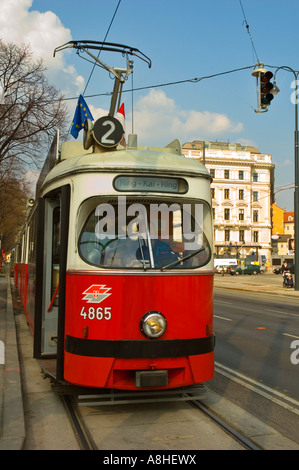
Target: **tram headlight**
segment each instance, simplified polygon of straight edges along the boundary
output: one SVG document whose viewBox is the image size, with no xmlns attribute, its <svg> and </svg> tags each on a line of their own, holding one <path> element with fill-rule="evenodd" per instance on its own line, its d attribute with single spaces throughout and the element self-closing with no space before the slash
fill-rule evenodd
<svg viewBox="0 0 299 470">
<path fill-rule="evenodd" d="M 164 334 L 167 326 L 167 322 L 165 317 L 159 312 L 155 311 L 150 311 L 145 314 L 142 318 L 140 324 L 140 328 L 142 333 L 146 336 L 150 338 L 157 338 Z"/>
</svg>

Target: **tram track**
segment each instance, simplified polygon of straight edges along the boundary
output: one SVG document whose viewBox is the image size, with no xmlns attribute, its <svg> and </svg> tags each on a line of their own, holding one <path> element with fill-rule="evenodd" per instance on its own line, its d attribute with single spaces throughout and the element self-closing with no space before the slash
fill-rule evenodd
<svg viewBox="0 0 299 470">
<path fill-rule="evenodd" d="M 170 427 L 165 435 L 165 427 L 166 423 L 176 422 L 177 418 L 173 418 L 179 411 L 185 415 L 186 408 L 193 407 L 201 414 L 190 419 L 190 415 L 187 410 L 186 416 L 191 427 L 185 428 L 185 434 L 193 437 L 193 443 L 201 448 L 202 441 L 195 438 L 194 429 L 203 427 L 204 434 L 208 435 L 210 426 L 217 437 L 211 448 L 221 448 L 225 439 L 225 449 L 231 448 L 241 450 L 257 450 L 297 448 L 295 442 L 278 433 L 272 428 L 249 413 L 247 417 L 245 409 L 240 408 L 208 388 L 206 397 L 196 398 L 188 394 L 185 400 L 169 400 L 156 397 L 156 401 L 143 399 L 145 401 L 130 400 L 106 403 L 94 401 L 83 403 L 78 399 L 80 395 L 61 395 L 79 445 L 81 450 L 102 450 L 110 448 L 110 442 L 114 448 L 115 442 L 119 442 L 120 446 L 118 450 L 131 448 L 129 442 L 135 443 L 135 431 L 138 443 L 136 449 L 150 450 L 154 442 L 159 442 L 158 451 L 162 442 L 165 442 L 165 449 L 177 450 L 173 435 L 180 437 L 181 432 L 175 431 Z M 141 427 L 137 431 L 135 426 L 131 432 L 134 439 L 130 441 L 127 434 L 128 429 L 118 425 L 124 415 L 126 416 L 125 427 L 132 421 Z M 139 436 L 143 436 L 143 426 L 149 431 L 153 438 L 140 441 Z M 105 425 L 110 436 L 108 442 L 106 438 Z M 115 437 L 110 441 L 112 435 L 117 436 L 115 441 Z M 116 420 L 118 424 L 115 428 L 114 424 Z M 155 416 L 150 420 L 148 416 Z M 105 424 L 101 423 L 103 417 Z M 135 406 L 139 407 L 138 411 Z"/>
<path fill-rule="evenodd" d="M 246 437 L 241 434 L 234 429 L 222 420 L 214 413 L 209 410 L 204 404 L 198 401 L 190 401 L 189 404 L 195 408 L 198 409 L 211 418 L 215 422 L 231 436 L 236 440 L 243 445 L 245 449 L 250 450 L 263 450 L 259 447 Z"/>
<path fill-rule="evenodd" d="M 61 395 L 61 399 L 66 410 L 72 426 L 81 450 L 98 450 L 96 445 L 83 419 L 76 402 L 74 395 Z"/>
<path fill-rule="evenodd" d="M 58 393 L 62 399 L 73 429 L 74 434 L 81 450 L 124 450 L 132 449 L 149 451 L 153 449 L 167 449 L 176 452 L 180 443 L 179 438 L 191 437 L 191 449 L 231 449 L 246 450 L 297 449 L 296 440 L 288 439 L 281 421 L 277 431 L 262 420 L 248 412 L 245 407 L 236 404 L 228 398 L 220 395 L 208 386 L 201 385 L 204 390 L 195 394 L 186 392 L 176 396 L 162 396 L 148 397 L 146 393 L 140 395 L 125 396 L 121 393 L 114 394 L 107 402 L 106 395 L 88 395 L 81 392 L 65 393 Z M 237 377 L 230 377 L 231 382 L 243 382 L 245 378 L 235 371 Z M 173 423 L 188 423 L 182 432 L 181 426 L 176 430 Z M 224 369 L 226 376 L 229 371 L 223 365 L 217 364 L 218 373 Z M 287 408 L 292 414 L 296 411 L 294 400 L 292 400 L 292 410 L 288 402 Z M 262 397 L 274 406 L 273 398 L 268 391 L 267 397 Z M 193 414 L 187 411 L 192 408 L 199 411 L 198 418 Z M 211 428 L 214 441 L 208 439 Z M 258 388 L 253 386 L 252 380 L 248 379 L 251 388 Z M 244 392 L 238 389 L 240 395 Z M 183 419 L 178 418 L 182 413 Z M 157 443 L 157 447 L 151 447 Z M 119 447 L 115 447 L 116 442 Z"/>
<path fill-rule="evenodd" d="M 299 408 L 299 402 L 293 398 L 247 376 L 222 364 L 215 362 L 215 377 L 212 383 L 208 384 L 209 390 L 214 392 L 220 396 L 224 397 L 230 402 L 236 405 L 237 409 L 242 409 L 247 411 L 249 416 L 255 418 L 266 427 L 268 427 L 268 433 L 274 435 L 276 431 L 281 437 L 280 442 L 285 438 L 289 440 L 285 445 L 299 444 L 298 430 Z M 228 422 L 226 409 L 220 412 L 220 417 Z M 262 426 L 260 426 L 260 434 L 263 433 Z M 241 431 L 242 434 L 244 428 L 242 424 Z M 241 423 L 241 418 L 239 415 L 239 422 Z"/>
<path fill-rule="evenodd" d="M 75 395 L 61 395 L 62 400 L 70 421 L 80 448 L 82 450 L 99 450 L 98 446 L 96 445 L 95 440 L 92 436 L 78 405 L 78 401 Z M 230 436 L 233 440 L 238 442 L 246 450 L 263 450 L 245 436 L 231 427 L 230 425 L 225 422 L 214 413 L 200 400 L 192 400 L 187 400 L 188 404 L 201 412 L 215 423 Z"/>
</svg>

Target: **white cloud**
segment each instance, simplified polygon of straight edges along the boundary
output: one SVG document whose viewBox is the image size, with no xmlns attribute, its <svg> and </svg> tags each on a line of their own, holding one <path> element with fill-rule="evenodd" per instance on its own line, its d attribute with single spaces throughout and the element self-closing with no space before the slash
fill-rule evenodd
<svg viewBox="0 0 299 470">
<path fill-rule="evenodd" d="M 43 13 L 36 11 L 28 11 L 34 0 L 9 0 L 11 1 L 0 0 L 0 25 L 1 37 L 4 41 L 11 42 L 18 44 L 29 44 L 35 57 L 42 57 L 47 65 L 48 62 L 54 67 L 58 67 L 57 61 L 53 60 L 53 50 L 59 45 L 71 40 L 71 34 L 70 30 L 64 27 L 57 15 L 50 11 Z"/>
<path fill-rule="evenodd" d="M 167 96 L 164 91 L 160 91 L 151 89 L 148 94 L 137 101 L 134 110 L 133 123 L 134 121 L 134 133 L 138 133 L 138 141 L 140 145 L 159 142 L 159 145 L 165 145 L 174 138 L 178 138 L 183 142 L 196 139 L 205 138 L 215 138 L 223 136 L 227 137 L 232 133 L 240 133 L 243 129 L 243 125 L 241 122 L 233 123 L 226 114 L 214 113 L 208 111 L 182 110 L 176 105 L 175 101 Z M 128 123 L 131 119 L 130 114 L 127 120 L 127 128 L 132 129 Z"/>
<path fill-rule="evenodd" d="M 34 0 L 0 0 L 0 37 L 5 42 L 12 42 L 19 45 L 24 44 L 30 45 L 31 50 L 35 58 L 42 58 L 47 70 L 47 75 L 50 81 L 59 88 L 66 94 L 70 93 L 72 94 L 82 92 L 84 81 L 83 77 L 79 75 L 74 67 L 65 65 L 65 54 L 69 54 L 69 50 L 57 53 L 54 59 L 53 55 L 54 49 L 58 46 L 64 44 L 72 39 L 70 30 L 64 26 L 59 18 L 55 13 L 48 11 L 42 13 L 34 10 L 30 11 L 29 10 Z"/>
<path fill-rule="evenodd" d="M 66 64 L 66 58 L 72 49 L 61 51 L 53 58 L 54 49 L 72 39 L 70 30 L 65 27 L 57 15 L 51 11 L 41 12 L 34 10 L 30 10 L 34 0 L 0 0 L 0 38 L 6 42 L 13 42 L 17 44 L 29 44 L 35 57 L 42 57 L 47 70 L 48 79 L 68 97 L 77 96 L 84 91 L 84 78 L 77 72 L 75 66 Z M 163 90 L 151 89 L 148 94 L 135 101 L 134 110 L 134 132 L 138 134 L 138 142 L 142 145 L 165 145 L 175 138 L 179 138 L 183 142 L 200 138 L 211 139 L 224 137 L 228 138 L 232 133 L 236 134 L 244 130 L 241 122 L 233 123 L 226 114 L 194 110 L 184 110 L 177 106 L 174 100 L 168 97 Z M 95 120 L 108 112 L 100 108 L 94 108 L 88 99 L 88 103 Z M 132 113 L 126 112 L 126 130 L 131 132 Z M 75 100 L 66 102 L 72 115 L 76 105 Z"/>
<path fill-rule="evenodd" d="M 102 108 L 96 108 L 92 105 L 88 103 L 88 106 L 92 115 L 94 119 L 93 123 L 94 122 L 101 117 L 109 115 L 108 114 L 108 110 L 106 110 Z"/>
</svg>

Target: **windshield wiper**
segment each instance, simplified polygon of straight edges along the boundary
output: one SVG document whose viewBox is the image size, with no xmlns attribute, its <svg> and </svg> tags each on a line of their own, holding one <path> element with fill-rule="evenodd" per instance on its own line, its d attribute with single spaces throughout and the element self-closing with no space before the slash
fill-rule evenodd
<svg viewBox="0 0 299 470">
<path fill-rule="evenodd" d="M 190 254 L 171 263 L 165 266 L 160 269 L 162 272 L 165 269 L 170 268 L 175 266 L 181 262 L 186 260 L 189 259 L 202 251 L 206 250 L 205 249 L 205 247 L 201 247 L 201 248 Z"/>
<path fill-rule="evenodd" d="M 147 269 L 146 266 L 146 261 L 145 261 L 143 249 L 142 244 L 141 238 L 139 232 L 139 231 L 137 232 L 138 236 L 139 247 L 141 254 L 143 266 L 144 271 L 148 270 Z"/>
</svg>

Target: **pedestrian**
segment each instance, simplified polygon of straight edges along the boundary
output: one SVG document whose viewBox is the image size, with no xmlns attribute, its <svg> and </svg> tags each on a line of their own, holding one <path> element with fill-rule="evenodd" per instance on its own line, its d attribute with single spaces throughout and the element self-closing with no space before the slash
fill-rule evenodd
<svg viewBox="0 0 299 470">
<path fill-rule="evenodd" d="M 286 273 L 290 271 L 289 267 L 286 260 L 285 260 L 281 268 L 281 272 L 283 276 L 283 287 L 285 287 L 286 283 Z"/>
</svg>

